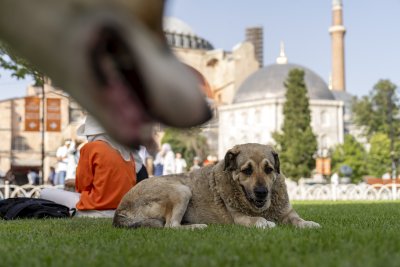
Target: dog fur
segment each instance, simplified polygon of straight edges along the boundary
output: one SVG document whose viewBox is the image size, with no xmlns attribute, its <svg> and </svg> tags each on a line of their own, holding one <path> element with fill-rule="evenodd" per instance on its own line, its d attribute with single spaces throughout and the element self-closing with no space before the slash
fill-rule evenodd
<svg viewBox="0 0 400 267">
<path fill-rule="evenodd" d="M 149 178 L 139 183 L 125 195 L 116 211 L 113 222 L 113 226 L 130 228 L 145 227 L 203 228 L 210 224 L 237 224 L 249 227 L 266 228 L 274 227 L 276 223 L 291 224 L 300 228 L 320 227 L 318 223 L 302 220 L 290 205 L 285 182 L 285 178 L 280 172 L 280 164 L 278 155 L 271 146 L 256 144 L 245 144 L 235 146 L 227 152 L 223 160 L 214 165 L 204 167 L 191 173 Z"/>
<path fill-rule="evenodd" d="M 168 47 L 164 36 L 162 23 L 165 4 L 165 0 L 65 0 L 61 1 L 47 0 L 28 1 L 24 0 L 0 0 L 0 40 L 8 44 L 13 53 L 25 59 L 40 72 L 51 78 L 53 84 L 63 89 L 87 111 L 95 117 L 113 139 L 126 146 L 135 147 L 141 144 L 147 147 L 154 145 L 153 134 L 153 123 L 158 122 L 173 127 L 184 128 L 202 124 L 211 118 L 212 113 L 201 89 L 201 83 L 189 68 L 179 61 Z"/>
</svg>

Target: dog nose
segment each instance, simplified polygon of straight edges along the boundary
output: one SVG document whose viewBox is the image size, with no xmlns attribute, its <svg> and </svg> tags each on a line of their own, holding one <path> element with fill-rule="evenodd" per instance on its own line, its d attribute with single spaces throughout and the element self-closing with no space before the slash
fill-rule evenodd
<svg viewBox="0 0 400 267">
<path fill-rule="evenodd" d="M 257 186 L 259 187 L 255 187 L 254 190 L 253 189 L 255 195 L 257 199 L 265 199 L 267 196 L 268 192 L 266 188 L 262 186 Z"/>
</svg>

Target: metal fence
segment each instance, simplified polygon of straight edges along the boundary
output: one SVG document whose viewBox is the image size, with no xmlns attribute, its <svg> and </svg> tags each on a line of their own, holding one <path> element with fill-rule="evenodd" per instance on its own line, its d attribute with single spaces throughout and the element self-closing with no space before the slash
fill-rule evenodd
<svg viewBox="0 0 400 267">
<path fill-rule="evenodd" d="M 358 185 L 354 184 L 336 185 L 326 184 L 328 185 L 288 185 L 288 193 L 291 200 L 334 200 L 332 201 L 341 200 L 393 200 L 400 199 L 400 184 L 378 184 L 370 185 L 362 184 Z M 24 186 L 11 185 L 7 183 L 0 185 L 0 199 L 3 199 L 17 197 L 31 197 L 35 198 L 39 197 L 41 188 L 63 188 L 62 185 L 55 186 L 47 185 L 41 185 L 37 186 L 31 185 L 22 185 Z"/>
<path fill-rule="evenodd" d="M 9 184 L 10 183 L 6 180 L 4 184 L 0 184 L 0 199 L 3 199 L 19 197 L 27 197 L 38 198 L 40 195 L 40 190 L 44 188 L 63 188 L 63 185 L 52 186 L 50 185 L 37 185 L 39 186 L 27 184 L 22 186 L 21 186 Z"/>
<path fill-rule="evenodd" d="M 325 185 L 299 185 L 288 187 L 288 193 L 291 200 L 334 200 L 332 201 L 341 200 L 393 200 L 400 199 L 400 184 L 375 184 L 371 185 L 363 184 L 358 185 L 354 184 L 336 185 L 327 184 Z"/>
</svg>

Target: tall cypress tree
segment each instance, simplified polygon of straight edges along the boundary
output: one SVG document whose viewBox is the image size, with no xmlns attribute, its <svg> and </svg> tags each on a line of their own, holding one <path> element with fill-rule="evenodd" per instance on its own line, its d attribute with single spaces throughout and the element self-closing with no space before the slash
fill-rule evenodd
<svg viewBox="0 0 400 267">
<path fill-rule="evenodd" d="M 281 167 L 284 174 L 292 179 L 297 180 L 302 177 L 310 177 L 312 171 L 315 167 L 315 161 L 313 156 L 317 149 L 317 143 L 316 136 L 313 134 L 311 126 L 311 118 L 306 86 L 304 80 L 304 71 L 300 69 L 294 69 L 289 72 L 288 78 L 285 83 L 286 90 L 286 101 L 283 108 L 284 120 L 281 134 L 277 131 L 272 135 L 277 144 L 278 151 L 280 151 Z"/>
</svg>

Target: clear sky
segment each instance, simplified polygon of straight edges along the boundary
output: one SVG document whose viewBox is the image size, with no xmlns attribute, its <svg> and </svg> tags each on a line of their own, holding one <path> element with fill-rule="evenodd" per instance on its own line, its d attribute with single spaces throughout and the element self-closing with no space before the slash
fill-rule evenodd
<svg viewBox="0 0 400 267">
<path fill-rule="evenodd" d="M 331 24 L 331 0 L 254 0 L 248 1 L 226 0 L 170 0 L 167 11 L 167 15 L 176 17 L 187 23 L 200 36 L 211 42 L 215 48 L 220 48 L 230 51 L 234 45 L 244 40 L 246 27 L 257 26 L 264 26 L 264 66 L 274 63 L 279 51 L 279 42 L 284 40 L 287 56 L 290 62 L 305 66 L 317 73 L 327 82 L 331 68 L 331 44 L 328 29 Z M 345 41 L 346 87 L 348 92 L 359 96 L 367 94 L 379 79 L 389 79 L 400 87 L 400 0 L 343 0 L 344 24 L 347 30 Z M 0 99 L 24 95 L 30 80 L 17 81 L 0 69 Z"/>
</svg>

